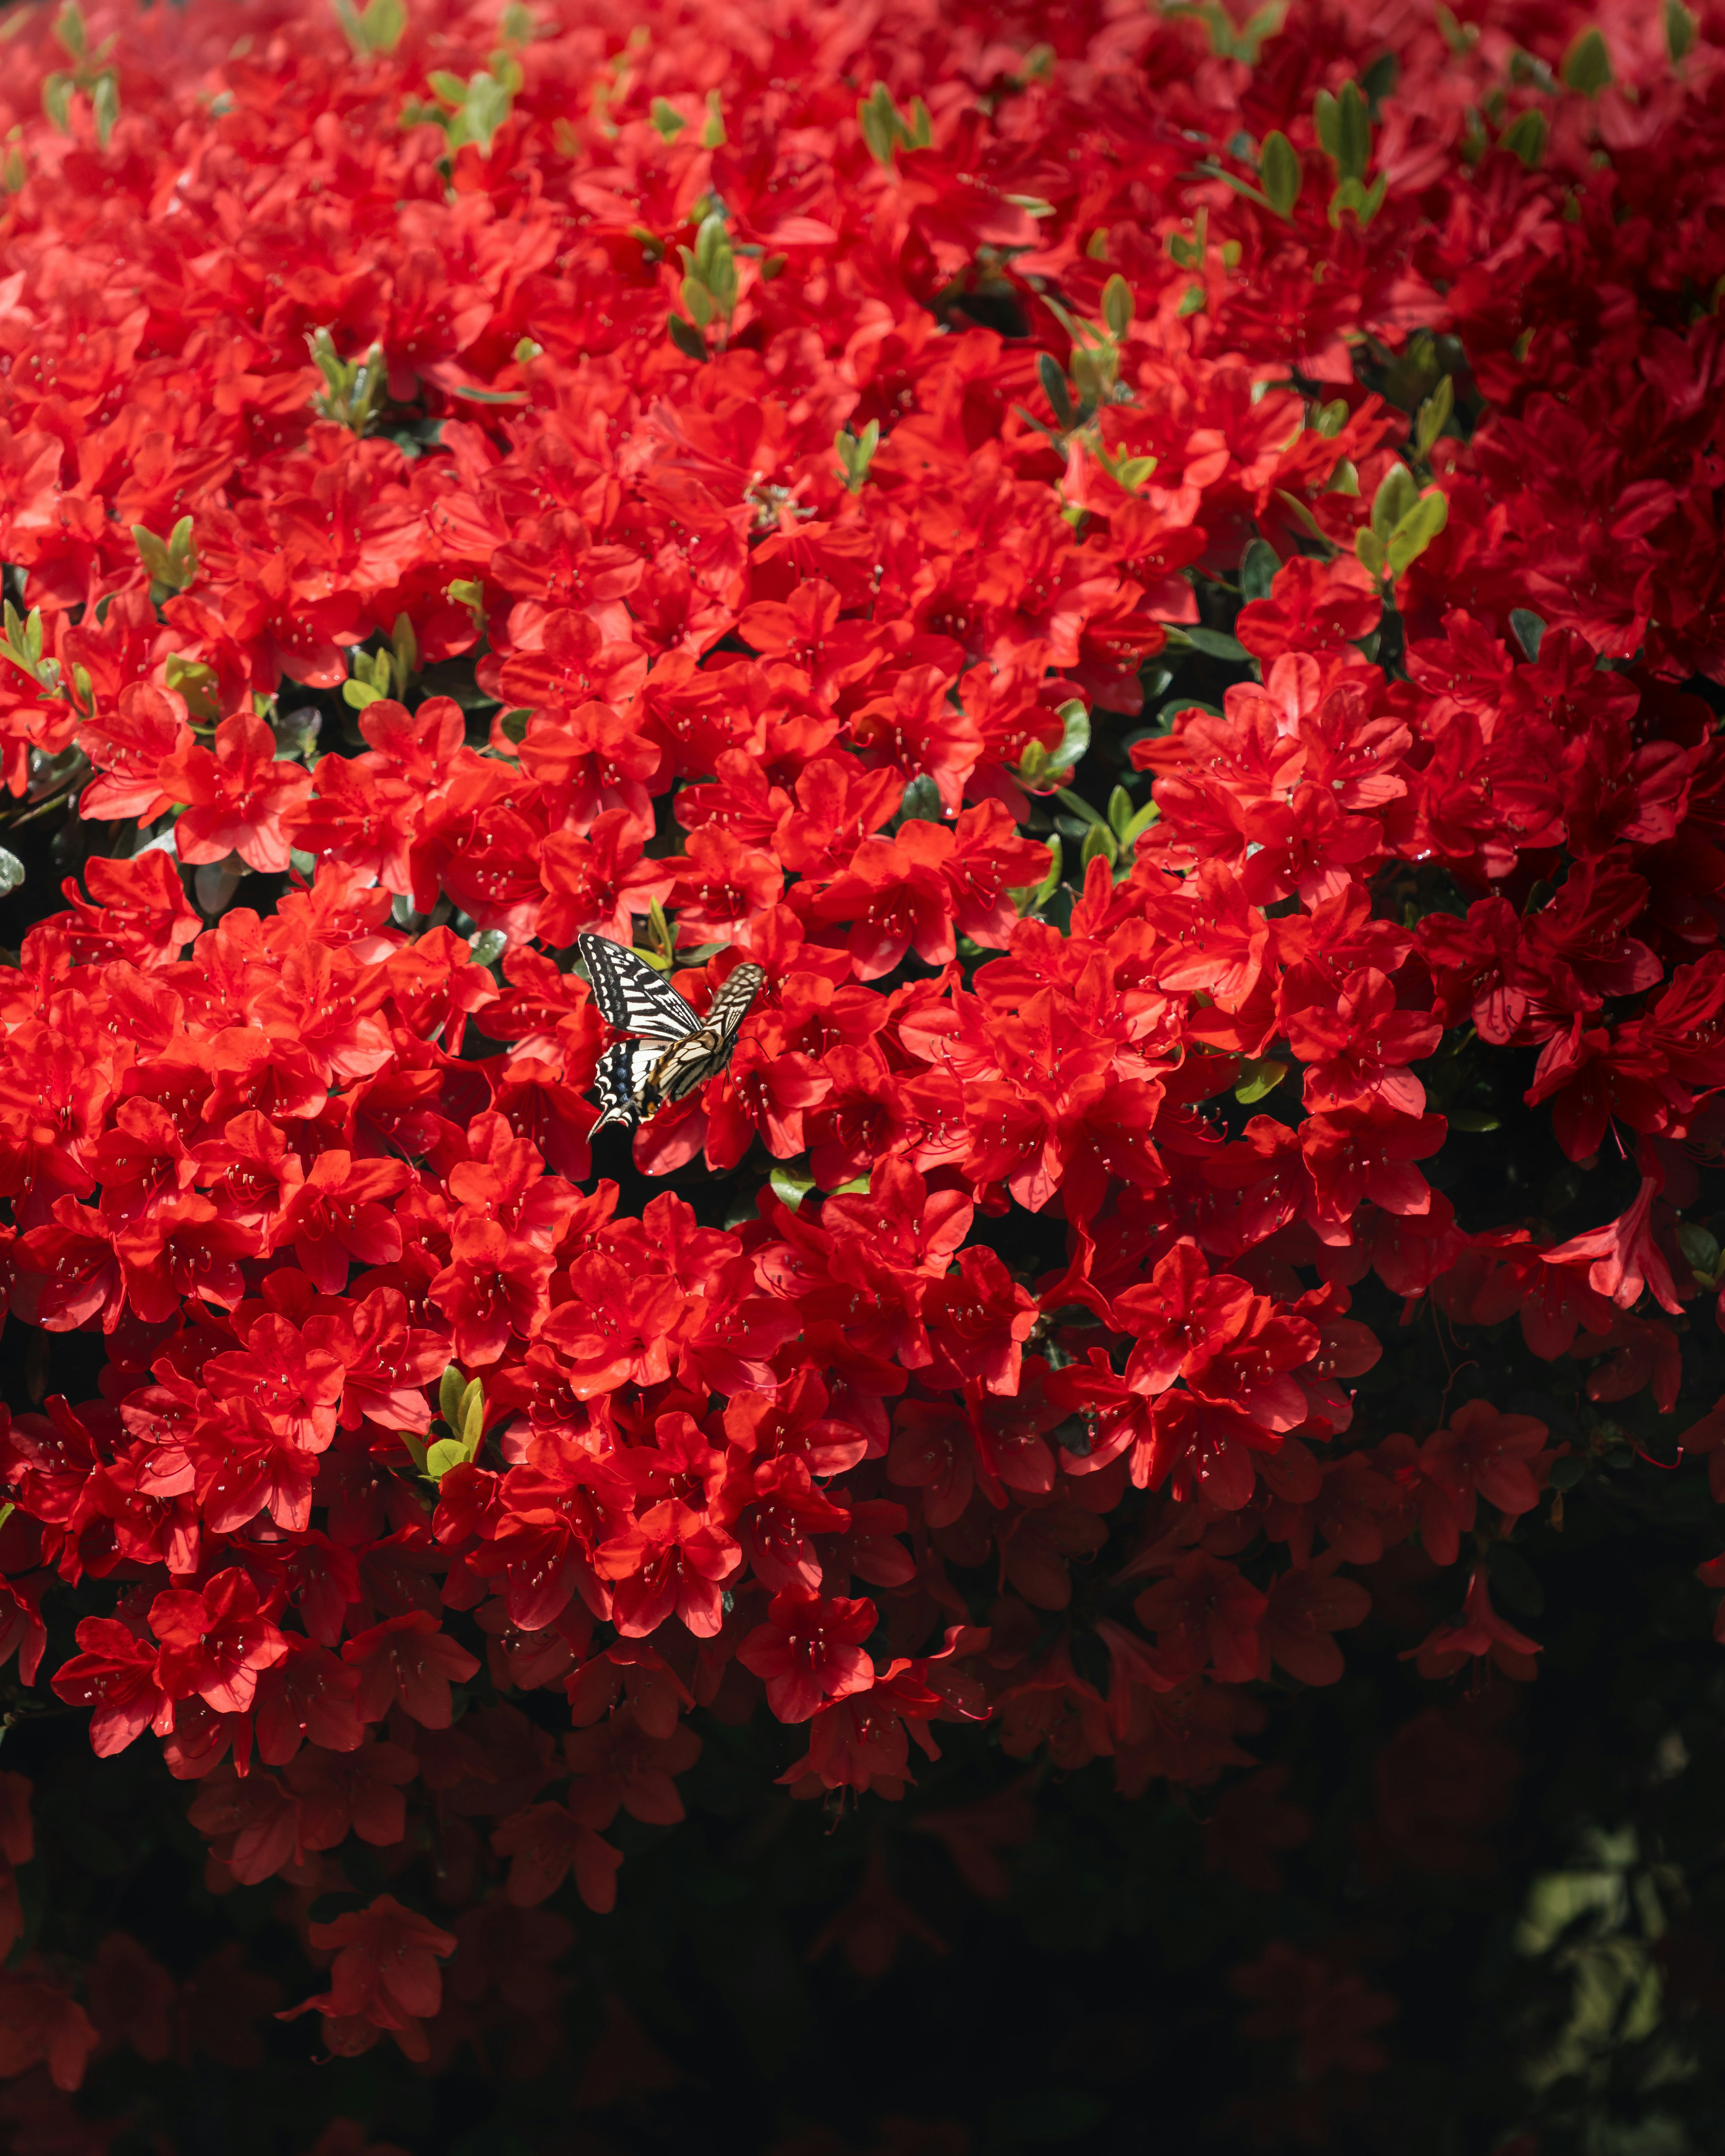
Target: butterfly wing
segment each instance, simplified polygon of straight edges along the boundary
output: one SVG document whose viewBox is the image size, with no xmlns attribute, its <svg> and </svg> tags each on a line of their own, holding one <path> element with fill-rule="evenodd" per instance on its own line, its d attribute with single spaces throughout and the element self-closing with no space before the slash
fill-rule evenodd
<svg viewBox="0 0 1725 2156">
<path fill-rule="evenodd" d="M 656 1067 L 669 1053 L 663 1043 L 633 1040 L 617 1043 L 601 1056 L 593 1087 L 602 1111 L 593 1132 L 616 1122 L 633 1131 L 660 1101 L 651 1081 Z"/>
<path fill-rule="evenodd" d="M 616 1030 L 667 1045 L 701 1031 L 702 1021 L 687 1001 L 633 951 L 607 938 L 588 933 L 578 937 L 578 949 L 588 973 L 595 1001 L 603 1019 Z"/>
<path fill-rule="evenodd" d="M 759 965 L 743 963 L 734 969 L 716 994 L 705 1021 L 706 1029 L 716 1035 L 721 1063 L 727 1061 L 737 1033 L 766 978 L 764 971 Z"/>
</svg>

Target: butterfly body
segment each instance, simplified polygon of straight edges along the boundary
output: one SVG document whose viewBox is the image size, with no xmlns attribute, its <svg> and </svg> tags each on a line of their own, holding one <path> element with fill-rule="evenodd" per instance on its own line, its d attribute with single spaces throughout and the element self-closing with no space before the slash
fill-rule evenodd
<svg viewBox="0 0 1725 2156">
<path fill-rule="evenodd" d="M 633 1129 L 665 1106 L 680 1099 L 724 1070 L 730 1060 L 740 1028 L 766 976 L 760 967 L 748 963 L 735 968 L 721 988 L 705 1019 L 646 963 L 628 948 L 602 937 L 582 935 L 578 944 L 601 1014 L 615 1031 L 634 1036 L 617 1042 L 601 1058 L 595 1084 L 602 1112 L 595 1131 L 615 1122 Z"/>
</svg>

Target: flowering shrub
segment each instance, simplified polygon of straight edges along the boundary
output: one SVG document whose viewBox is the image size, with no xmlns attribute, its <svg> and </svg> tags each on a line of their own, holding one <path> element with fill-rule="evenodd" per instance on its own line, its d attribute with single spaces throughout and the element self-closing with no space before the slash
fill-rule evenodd
<svg viewBox="0 0 1725 2156">
<path fill-rule="evenodd" d="M 720 1746 L 747 1802 L 860 1807 L 871 1849 L 855 1897 L 815 1942 L 868 1975 L 942 1939 L 881 1854 L 888 1812 L 956 1758 L 970 1794 L 912 1820 L 987 1898 L 1069 1779 L 1201 1806 L 1213 1862 L 1269 1893 L 1312 1825 L 1274 1763 L 1290 1697 L 1382 1664 L 1377 1814 L 1357 1861 L 1466 1876 L 1518 1770 L 1501 1727 L 1540 1670 L 1539 1575 L 1572 1507 L 1594 1555 L 1676 1456 L 1666 1584 L 1710 1556 L 1704 1486 L 1725 1497 L 1717 1166 L 1725 1141 L 1725 555 L 1720 548 L 1718 11 L 1477 3 L 1449 11 L 1183 7 L 589 9 L 193 4 L 13 17 L 5 99 L 0 732 L 22 943 L 0 975 L 0 1248 L 18 1387 L 1 1445 L 0 1599 L 21 1746 L 72 1708 L 102 1765 L 159 1755 L 204 1855 L 204 1901 L 254 1887 L 300 1946 L 297 1994 L 218 1949 L 223 2035 L 127 1922 L 20 1897 L 34 1841 L 27 1777 L 4 1777 L 0 2056 L 45 2135 L 95 2053 L 259 2058 L 259 2015 L 311 2015 L 323 2053 L 557 2057 L 559 1960 L 616 1905 Z M 1271 1937 L 1233 1959 L 1244 2036 L 1293 2046 L 1294 2092 L 1250 2099 L 1252 2132 L 1317 2134 L 1387 2066 L 1394 2007 L 1344 1942 Z M 628 1132 L 593 1131 L 604 1026 L 573 950 L 584 933 L 633 945 L 701 1011 L 740 963 L 765 971 L 727 1070 Z M 618 2004 L 599 2060 L 651 2089 L 651 2045 Z"/>
</svg>

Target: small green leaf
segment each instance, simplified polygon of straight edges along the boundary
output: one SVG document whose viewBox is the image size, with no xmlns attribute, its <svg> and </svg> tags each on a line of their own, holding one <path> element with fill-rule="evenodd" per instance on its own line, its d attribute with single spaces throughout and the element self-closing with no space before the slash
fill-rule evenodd
<svg viewBox="0 0 1725 2156">
<path fill-rule="evenodd" d="M 1185 628 L 1184 635 L 1193 648 L 1209 657 L 1235 663 L 1245 662 L 1250 655 L 1235 636 L 1229 633 L 1203 626 Z"/>
<path fill-rule="evenodd" d="M 1470 1133 L 1486 1133 L 1501 1129 L 1501 1118 L 1487 1111 L 1457 1109 L 1446 1111 L 1446 1120 L 1452 1129 Z"/>
<path fill-rule="evenodd" d="M 453 1430 L 458 1428 L 466 1382 L 457 1364 L 447 1366 L 439 1383 L 439 1412 L 443 1420 Z"/>
<path fill-rule="evenodd" d="M 774 1164 L 769 1174 L 769 1184 L 775 1195 L 793 1212 L 796 1212 L 814 1188 L 814 1178 L 805 1167 L 789 1162 L 778 1162 Z"/>
<path fill-rule="evenodd" d="M 1104 286 L 1101 295 L 1101 311 L 1104 322 L 1111 336 L 1118 343 L 1125 340 L 1130 330 L 1134 313 L 1134 296 L 1131 285 L 1117 272 L 1111 275 Z"/>
<path fill-rule="evenodd" d="M 1522 608 L 1511 609 L 1509 619 L 1512 629 L 1529 661 L 1537 663 L 1545 629 L 1543 619 L 1530 611 Z"/>
<path fill-rule="evenodd" d="M 24 865 L 18 857 L 8 849 L 0 846 L 0 896 L 8 895 L 23 884 L 26 875 Z"/>
<path fill-rule="evenodd" d="M 465 1456 L 470 1460 L 476 1456 L 483 1435 L 485 1402 L 482 1381 L 475 1377 L 467 1384 L 462 1398 L 459 1423 L 454 1425 L 465 1450 Z"/>
<path fill-rule="evenodd" d="M 1248 1061 L 1243 1067 L 1240 1078 L 1234 1090 L 1234 1097 L 1243 1105 L 1251 1106 L 1267 1096 L 1286 1078 L 1290 1066 L 1286 1063 L 1270 1057 Z"/>
<path fill-rule="evenodd" d="M 469 1463 L 469 1456 L 461 1443 L 455 1439 L 442 1439 L 433 1443 L 427 1449 L 424 1471 L 434 1480 L 440 1482 L 444 1476 L 454 1467 Z"/>
<path fill-rule="evenodd" d="M 1051 355 L 1045 352 L 1039 355 L 1038 372 L 1042 387 L 1062 432 L 1070 432 L 1075 424 L 1075 413 L 1067 382 L 1059 366 Z"/>
<path fill-rule="evenodd" d="M 1117 838 L 1122 838 L 1134 814 L 1134 807 L 1130 795 L 1122 785 L 1116 785 L 1111 794 L 1107 808 L 1107 820 Z"/>
<path fill-rule="evenodd" d="M 1080 867 L 1086 870 L 1091 860 L 1099 857 L 1104 859 L 1111 865 L 1117 860 L 1118 849 L 1113 834 L 1106 824 L 1098 821 L 1087 831 L 1081 850 Z"/>
<path fill-rule="evenodd" d="M 1276 213 L 1285 219 L 1289 218 L 1299 198 L 1304 178 L 1301 162 L 1286 135 L 1276 130 L 1266 137 L 1260 154 L 1260 175 L 1265 196 Z"/>
<path fill-rule="evenodd" d="M 701 331 L 691 323 L 673 314 L 668 321 L 668 333 L 672 344 L 686 357 L 698 362 L 705 362 L 708 356 L 705 340 Z"/>
<path fill-rule="evenodd" d="M 1712 1234 L 1699 1222 L 1680 1221 L 1676 1229 L 1676 1240 L 1685 1259 L 1698 1276 L 1704 1276 L 1709 1284 L 1719 1270 L 1720 1246 Z"/>
<path fill-rule="evenodd" d="M 1093 805 L 1072 789 L 1062 788 L 1055 789 L 1055 798 L 1075 816 L 1092 827 L 1106 826 L 1106 818 Z"/>
<path fill-rule="evenodd" d="M 1697 32 L 1697 18 L 1681 0 L 1666 0 L 1664 16 L 1667 49 L 1673 65 L 1680 64 L 1693 46 Z"/>
<path fill-rule="evenodd" d="M 398 1435 L 419 1472 L 426 1473 L 428 1460 L 428 1447 L 425 1440 L 416 1434 L 402 1430 Z"/>
<path fill-rule="evenodd" d="M 1349 81 L 1337 97 L 1319 90 L 1315 101 L 1316 123 L 1322 146 L 1335 164 L 1338 182 L 1363 182 L 1370 155 L 1372 131 L 1365 101 L 1356 83 Z"/>
<path fill-rule="evenodd" d="M 1064 726 L 1060 741 L 1049 753 L 1049 767 L 1052 770 L 1070 770 L 1088 752 L 1091 740 L 1091 724 L 1087 707 L 1078 699 L 1070 699 L 1058 708 Z"/>
<path fill-rule="evenodd" d="M 1441 493 L 1435 490 L 1420 497 L 1398 523 L 1388 540 L 1386 554 L 1390 573 L 1397 576 L 1411 565 L 1445 528 L 1447 519 L 1447 501 Z"/>
<path fill-rule="evenodd" d="M 663 97 L 656 97 L 653 100 L 649 112 L 649 123 L 664 141 L 670 144 L 688 123 Z"/>
<path fill-rule="evenodd" d="M 1371 529 L 1379 539 L 1386 542 L 1404 517 L 1412 510 L 1419 498 L 1419 486 L 1414 476 L 1405 465 L 1399 463 L 1392 466 L 1381 482 L 1373 498 L 1370 519 Z"/>
<path fill-rule="evenodd" d="M 1422 402 L 1416 418 L 1415 437 L 1417 452 L 1422 459 L 1427 458 L 1454 413 L 1454 383 L 1450 375 L 1444 374 L 1430 395 Z"/>
<path fill-rule="evenodd" d="M 1266 599 L 1270 596 L 1273 580 L 1281 564 L 1272 546 L 1261 538 L 1255 537 L 1246 546 L 1240 567 L 1242 597 L 1248 602 Z"/>
<path fill-rule="evenodd" d="M 1516 156 L 1529 172 L 1537 168 L 1543 161 L 1548 138 L 1548 127 L 1543 114 L 1536 109 L 1530 108 L 1522 112 L 1499 137 L 1499 147 Z"/>
<path fill-rule="evenodd" d="M 1561 68 L 1561 79 L 1567 87 L 1592 99 L 1613 80 L 1613 72 L 1609 52 L 1599 28 L 1592 27 L 1581 33 L 1570 45 Z"/>
<path fill-rule="evenodd" d="M 942 804 L 938 788 L 934 779 L 927 773 L 920 773 L 909 782 L 902 796 L 900 814 L 902 820 L 937 823 L 942 819 Z"/>
</svg>

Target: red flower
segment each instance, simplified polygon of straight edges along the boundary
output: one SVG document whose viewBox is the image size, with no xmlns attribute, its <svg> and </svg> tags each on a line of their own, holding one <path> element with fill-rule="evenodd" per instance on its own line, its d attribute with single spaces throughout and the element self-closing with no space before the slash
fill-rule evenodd
<svg viewBox="0 0 1725 2156">
<path fill-rule="evenodd" d="M 255 717 L 236 716 L 223 720 L 216 731 L 214 751 L 189 742 L 164 762 L 160 782 L 164 792 L 188 805 L 175 828 L 178 858 L 188 863 L 215 863 L 236 852 L 249 868 L 268 874 L 287 868 L 290 843 L 284 822 L 308 792 L 311 781 L 301 767 L 275 760 L 275 739 L 268 726 Z"/>
<path fill-rule="evenodd" d="M 257 1589 L 246 1573 L 231 1568 L 213 1576 L 201 1593 L 174 1589 L 157 1595 L 150 1606 L 150 1626 L 162 1645 L 157 1665 L 162 1687 L 172 1699 L 199 1697 L 220 1713 L 243 1713 L 251 1706 L 259 1673 L 280 1661 L 289 1650 L 283 1635 L 261 1609 Z"/>
<path fill-rule="evenodd" d="M 752 1630 L 737 1650 L 738 1660 L 766 1682 L 769 1707 L 782 1722 L 793 1722 L 809 1719 L 824 1702 L 867 1690 L 875 1681 L 875 1665 L 861 1644 L 873 1633 L 877 1618 L 874 1604 L 867 1599 L 824 1599 L 813 1589 L 794 1586 L 775 1594 L 769 1604 L 767 1621 Z"/>
<path fill-rule="evenodd" d="M 458 1940 L 386 1894 L 377 1897 L 364 1910 L 346 1912 L 330 1922 L 311 1924 L 308 1934 L 312 1947 L 322 1951 L 335 1950 L 330 1989 L 280 2017 L 287 2020 L 314 2009 L 336 2022 L 359 2021 L 398 2034 L 409 2056 L 429 2056 L 418 2022 L 437 2015 L 442 2002 L 442 1979 L 437 1963 L 455 1953 Z"/>
<path fill-rule="evenodd" d="M 327 1294 L 344 1288 L 351 1264 L 385 1265 L 401 1256 L 402 1241 L 399 1226 L 382 1200 L 400 1194 L 410 1180 L 408 1170 L 399 1160 L 356 1160 L 345 1151 L 321 1152 L 288 1199 L 275 1230 L 275 1243 L 278 1249 L 291 1248 L 297 1265 Z"/>
</svg>

